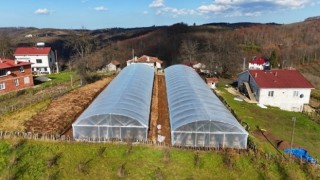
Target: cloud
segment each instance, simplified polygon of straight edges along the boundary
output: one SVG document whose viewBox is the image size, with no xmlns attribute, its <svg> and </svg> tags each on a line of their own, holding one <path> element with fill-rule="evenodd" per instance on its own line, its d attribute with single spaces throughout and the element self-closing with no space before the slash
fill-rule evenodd
<svg viewBox="0 0 320 180">
<path fill-rule="evenodd" d="M 94 10 L 99 11 L 106 11 L 108 9 L 106 7 L 102 6 L 97 6 L 99 7 L 95 7 Z"/>
<path fill-rule="evenodd" d="M 156 15 L 163 15 L 167 16 L 176 17 L 184 15 L 192 15 L 196 13 L 196 11 L 192 9 L 180 9 L 172 7 L 169 7 L 164 4 L 164 0 L 154 0 L 150 5 L 149 3 L 149 7 L 155 8 L 156 10 Z"/>
<path fill-rule="evenodd" d="M 243 16 L 258 16 L 264 13 L 268 13 L 283 10 L 302 8 L 307 5 L 311 4 L 310 0 L 214 0 L 211 4 L 203 5 L 199 6 L 197 9 L 200 13 L 205 14 L 213 13 L 214 14 L 221 14 L 226 17 Z"/>
<path fill-rule="evenodd" d="M 148 11 L 143 11 L 143 14 L 148 14 Z"/>
<path fill-rule="evenodd" d="M 191 9 L 180 9 L 169 7 L 165 7 L 158 9 L 156 13 L 158 15 L 162 14 L 163 15 L 169 15 L 173 17 L 176 17 L 184 15 L 192 15 L 196 13 L 196 11 Z"/>
<path fill-rule="evenodd" d="M 149 4 L 149 7 L 163 7 L 164 5 L 164 0 L 155 0 Z"/>
<path fill-rule="evenodd" d="M 40 15 L 45 15 L 50 14 L 49 10 L 46 8 L 40 9 L 42 8 L 38 9 L 33 13 Z"/>
<path fill-rule="evenodd" d="M 224 5 L 221 5 L 212 4 L 208 5 L 203 5 L 199 7 L 198 6 L 198 10 L 202 13 L 215 12 L 219 12 L 227 9 L 228 7 Z"/>
</svg>

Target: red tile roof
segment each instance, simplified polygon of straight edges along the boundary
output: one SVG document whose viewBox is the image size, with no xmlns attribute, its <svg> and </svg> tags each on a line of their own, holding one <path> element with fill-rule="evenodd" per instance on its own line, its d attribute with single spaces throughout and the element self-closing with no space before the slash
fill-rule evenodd
<svg viewBox="0 0 320 180">
<path fill-rule="evenodd" d="M 112 60 L 111 62 L 112 64 L 118 66 L 116 65 L 120 65 L 120 63 L 116 60 Z"/>
<path fill-rule="evenodd" d="M 266 60 L 262 58 L 255 58 L 257 59 L 250 60 L 249 63 L 262 65 L 263 64 L 267 61 Z"/>
<path fill-rule="evenodd" d="M 164 62 L 162 61 L 156 57 L 146 56 L 148 55 L 144 55 L 140 57 L 137 59 L 137 62 L 145 62 L 150 63 L 157 62 L 161 64 Z"/>
<path fill-rule="evenodd" d="M 32 63 L 26 62 L 21 62 L 17 61 L 17 64 L 15 64 L 15 60 L 7 59 L 0 59 L 0 69 L 5 69 L 14 67 L 18 67 L 26 65 L 30 65 Z"/>
<path fill-rule="evenodd" d="M 34 47 L 18 47 L 15 52 L 14 55 L 48 55 L 50 53 L 51 49 L 51 47 L 38 47 L 40 48 Z"/>
<path fill-rule="evenodd" d="M 215 83 L 219 82 L 219 79 L 217 78 L 206 78 L 206 81 L 207 83 L 212 82 L 210 83 L 214 82 Z"/>
<path fill-rule="evenodd" d="M 314 87 L 309 81 L 305 79 L 303 75 L 298 72 L 300 71 L 294 70 L 273 70 L 269 71 L 257 70 L 249 70 L 249 72 L 256 82 L 260 88 L 314 88 Z"/>
</svg>

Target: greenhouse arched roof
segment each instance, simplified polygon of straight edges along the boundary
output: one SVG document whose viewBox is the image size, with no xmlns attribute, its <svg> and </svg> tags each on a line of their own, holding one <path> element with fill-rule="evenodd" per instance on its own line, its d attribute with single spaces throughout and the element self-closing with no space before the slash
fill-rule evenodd
<svg viewBox="0 0 320 180">
<path fill-rule="evenodd" d="M 73 126 L 117 126 L 121 127 L 125 126 L 130 127 L 143 127 L 148 128 L 149 122 L 149 117 L 152 93 L 154 74 L 154 70 L 149 66 L 142 64 L 132 64 L 122 70 L 117 76 L 96 98 L 92 103 L 78 118 L 73 124 Z"/>
<path fill-rule="evenodd" d="M 193 68 L 183 65 L 174 65 L 165 69 L 166 84 L 170 117 L 171 131 L 183 131 L 198 132 L 198 131 L 210 133 L 218 133 L 241 134 L 247 135 L 248 134 L 231 113 L 220 100 L 209 88 Z"/>
</svg>

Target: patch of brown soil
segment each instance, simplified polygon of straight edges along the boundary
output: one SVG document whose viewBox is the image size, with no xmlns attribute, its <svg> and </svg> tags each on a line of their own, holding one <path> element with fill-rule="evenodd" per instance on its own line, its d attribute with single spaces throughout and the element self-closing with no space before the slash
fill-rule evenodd
<svg viewBox="0 0 320 180">
<path fill-rule="evenodd" d="M 268 131 L 261 132 L 261 131 L 257 129 L 258 130 L 253 131 L 253 133 L 252 134 L 257 138 L 263 141 L 267 141 L 273 145 L 275 147 L 276 147 L 281 150 L 285 149 L 290 148 L 290 143 L 287 141 L 276 138 L 276 136 L 270 132 Z M 294 144 L 293 143 L 292 147 L 299 147 L 298 145 Z"/>
<path fill-rule="evenodd" d="M 153 142 L 157 142 L 157 139 L 158 135 L 165 136 L 165 141 L 163 141 L 167 144 L 171 144 L 171 134 L 169 118 L 168 106 L 166 90 L 165 77 L 164 75 L 156 75 L 154 83 L 152 101 L 150 120 L 149 139 L 153 141 Z M 157 129 L 157 125 L 161 125 L 161 129 Z"/>
<path fill-rule="evenodd" d="M 149 139 L 153 142 L 156 142 L 157 138 L 157 127 L 156 129 L 158 118 L 158 76 L 156 75 L 154 79 L 153 90 L 152 97 L 152 101 L 150 115 L 149 135 Z"/>
<path fill-rule="evenodd" d="M 110 83 L 113 78 L 106 78 L 96 82 L 82 87 L 74 90 L 69 93 L 58 98 L 52 101 L 46 110 L 39 113 L 36 116 L 32 117 L 30 121 L 26 122 L 26 126 L 27 132 L 39 133 L 44 134 L 61 134 L 71 127 L 71 125 L 74 121 L 83 111 L 94 99 L 104 88 L 104 87 Z"/>
<path fill-rule="evenodd" d="M 159 75 L 158 78 L 158 84 L 159 82 L 158 91 L 159 89 L 158 94 L 158 124 L 162 125 L 161 126 L 161 130 L 159 134 L 163 136 L 165 136 L 165 142 L 166 144 L 170 144 L 171 142 L 171 130 L 169 117 L 169 113 L 167 97 L 166 89 L 165 76 L 163 75 Z"/>
</svg>

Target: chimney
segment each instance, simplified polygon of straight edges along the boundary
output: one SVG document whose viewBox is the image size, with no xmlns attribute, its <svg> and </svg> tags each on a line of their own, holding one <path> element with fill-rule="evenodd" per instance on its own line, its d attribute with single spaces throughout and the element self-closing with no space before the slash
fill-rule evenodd
<svg viewBox="0 0 320 180">
<path fill-rule="evenodd" d="M 256 79 L 258 75 L 256 72 L 254 76 Z"/>
<path fill-rule="evenodd" d="M 148 55 L 147 57 L 147 62 L 151 61 L 150 60 L 150 57 Z"/>
<path fill-rule="evenodd" d="M 277 76 L 277 72 L 275 72 L 275 76 Z"/>
<path fill-rule="evenodd" d="M 15 58 L 14 63 L 16 66 L 18 63 L 18 62 Z"/>
<path fill-rule="evenodd" d="M 2 61 L 2 58 L 0 58 L 0 63 L 4 63 Z"/>
</svg>

